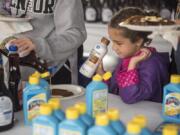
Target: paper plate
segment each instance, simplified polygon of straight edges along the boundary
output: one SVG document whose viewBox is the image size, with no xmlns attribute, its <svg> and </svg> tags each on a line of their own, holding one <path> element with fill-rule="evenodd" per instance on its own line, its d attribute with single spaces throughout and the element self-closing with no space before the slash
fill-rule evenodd
<svg viewBox="0 0 180 135">
<path fill-rule="evenodd" d="M 180 25 L 163 25 L 153 26 L 149 25 L 147 26 L 133 25 L 120 23 L 119 26 L 128 28 L 129 29 L 139 31 L 148 31 L 146 32 L 155 31 L 163 31 L 174 30 L 180 28 Z"/>
<path fill-rule="evenodd" d="M 50 86 L 51 90 L 55 89 L 59 89 L 59 91 L 61 91 L 65 90 L 69 92 L 72 92 L 73 94 L 73 95 L 65 97 L 66 96 L 54 95 L 50 96 L 53 97 L 58 97 L 62 99 L 60 100 L 65 100 L 75 98 L 81 96 L 85 94 L 85 88 L 82 87 L 82 86 L 67 84 L 61 84 L 59 85 L 52 85 Z"/>
<path fill-rule="evenodd" d="M 0 21 L 4 21 L 13 22 L 21 22 L 28 21 L 32 19 L 32 17 L 18 18 L 19 17 L 5 16 L 0 15 Z"/>
</svg>

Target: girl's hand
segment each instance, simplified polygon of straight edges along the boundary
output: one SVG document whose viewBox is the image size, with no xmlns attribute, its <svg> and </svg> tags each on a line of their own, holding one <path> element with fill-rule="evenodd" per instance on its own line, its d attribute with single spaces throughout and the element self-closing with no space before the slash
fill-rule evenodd
<svg viewBox="0 0 180 135">
<path fill-rule="evenodd" d="M 103 66 L 103 64 L 104 63 L 100 62 L 96 70 L 96 73 L 102 75 L 105 73 Z"/>
<path fill-rule="evenodd" d="M 34 45 L 32 41 L 30 40 L 32 39 L 26 38 L 20 38 L 18 39 L 13 40 L 9 43 L 11 44 L 15 44 L 18 48 L 18 50 L 19 54 L 24 55 L 29 54 L 31 51 L 36 49 L 35 43 Z"/>
<path fill-rule="evenodd" d="M 151 51 L 150 50 L 146 48 L 144 48 L 140 49 L 140 51 L 141 53 L 137 56 L 132 57 L 129 63 L 128 70 L 131 70 L 136 68 L 137 64 L 141 62 L 142 61 L 146 60 L 151 54 Z"/>
</svg>

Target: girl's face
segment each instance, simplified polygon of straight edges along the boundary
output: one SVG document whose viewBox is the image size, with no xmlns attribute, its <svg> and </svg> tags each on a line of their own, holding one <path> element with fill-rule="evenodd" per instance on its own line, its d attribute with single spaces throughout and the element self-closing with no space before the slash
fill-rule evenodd
<svg viewBox="0 0 180 135">
<path fill-rule="evenodd" d="M 113 43 L 112 48 L 117 54 L 120 58 L 126 58 L 132 56 L 139 50 L 141 45 L 140 42 L 141 41 L 138 41 L 134 43 L 131 42 L 130 39 L 127 38 L 123 36 L 122 30 L 113 28 L 112 27 L 108 27 L 108 32 L 109 36 Z"/>
</svg>

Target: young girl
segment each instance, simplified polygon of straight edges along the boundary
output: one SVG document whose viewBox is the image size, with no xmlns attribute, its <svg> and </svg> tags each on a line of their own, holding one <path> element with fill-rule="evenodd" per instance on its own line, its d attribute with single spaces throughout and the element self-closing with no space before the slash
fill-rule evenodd
<svg viewBox="0 0 180 135">
<path fill-rule="evenodd" d="M 143 11 L 139 9 L 135 8 L 127 8 L 122 10 L 113 17 L 109 24 L 108 29 L 109 36 L 113 43 L 112 48 L 117 54 L 121 60 L 115 70 L 111 79 L 109 83 L 109 88 L 112 92 L 112 93 L 120 95 L 120 96 L 124 102 L 129 104 L 144 100 L 148 100 L 157 102 L 161 102 L 162 98 L 162 94 L 163 86 L 168 83 L 169 79 L 168 69 L 169 65 L 169 60 L 168 53 L 162 54 L 158 53 L 155 49 L 143 46 L 150 40 L 146 37 L 151 33 L 139 32 L 130 30 L 124 27 L 119 27 L 119 23 L 132 16 L 137 15 L 144 15 Z M 102 65 L 98 67 L 97 73 L 101 74 L 105 72 L 104 71 Z"/>
</svg>

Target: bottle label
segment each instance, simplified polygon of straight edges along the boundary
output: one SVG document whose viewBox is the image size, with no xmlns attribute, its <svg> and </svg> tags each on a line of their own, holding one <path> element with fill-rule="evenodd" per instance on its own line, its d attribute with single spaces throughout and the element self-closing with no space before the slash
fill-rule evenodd
<svg viewBox="0 0 180 135">
<path fill-rule="evenodd" d="M 5 96 L 1 96 L 3 97 L 0 97 L 0 126 L 5 126 L 11 124 L 13 115 L 13 106 L 12 102 L 10 98 Z"/>
<path fill-rule="evenodd" d="M 165 8 L 163 8 L 162 10 L 161 8 L 160 15 L 161 17 L 166 19 L 170 19 L 171 17 L 171 11 L 169 9 Z"/>
<path fill-rule="evenodd" d="M 81 135 L 81 133 L 77 131 L 68 130 L 64 129 L 60 129 L 59 132 L 60 135 Z"/>
<path fill-rule="evenodd" d="M 165 105 L 164 112 L 165 110 L 165 115 L 171 116 L 175 116 L 180 115 L 180 93 L 173 92 L 168 94 L 167 94 L 165 98 Z"/>
<path fill-rule="evenodd" d="M 94 49 L 93 49 L 89 57 L 88 61 L 88 65 L 91 66 L 92 66 L 98 62 L 99 58 L 98 54 L 99 55 Z"/>
<path fill-rule="evenodd" d="M 53 128 L 49 126 L 37 124 L 34 124 L 33 127 L 33 135 L 54 135 L 55 134 Z"/>
<path fill-rule="evenodd" d="M 104 57 L 104 52 L 103 54 L 98 51 L 100 48 L 101 50 L 101 45 L 96 45 L 95 48 L 93 48 L 87 61 L 86 62 L 87 65 L 91 67 L 92 67 L 96 64 L 97 64 L 100 58 L 102 58 L 103 55 Z"/>
<path fill-rule="evenodd" d="M 87 22 L 88 21 L 96 21 L 96 15 L 97 17 L 96 10 L 93 8 L 87 8 L 85 14 Z"/>
<path fill-rule="evenodd" d="M 45 99 L 47 99 L 45 94 L 43 93 L 35 95 L 29 95 L 27 105 L 27 112 L 28 120 L 30 121 L 34 118 L 39 115 L 39 109 L 40 105 L 48 101 Z"/>
<path fill-rule="evenodd" d="M 93 117 L 97 116 L 96 115 L 96 114 L 101 113 L 103 113 L 107 111 L 108 101 L 107 103 L 108 97 L 108 90 L 104 89 L 106 90 L 98 90 L 94 92 L 93 93 L 93 109 L 91 110 L 93 110 L 92 114 L 93 112 Z"/>
<path fill-rule="evenodd" d="M 90 78 L 91 78 L 95 71 L 99 61 L 99 59 L 101 56 L 100 55 L 102 54 L 98 53 L 94 48 L 91 52 L 89 57 L 88 60 L 85 61 L 85 62 L 80 69 L 80 73 L 81 73 L 86 76 Z"/>
<path fill-rule="evenodd" d="M 87 77 L 91 78 L 95 71 L 97 67 L 99 62 L 100 62 L 99 60 L 103 58 L 103 57 L 106 53 L 107 52 L 107 48 L 104 48 L 104 45 L 100 44 L 97 45 L 91 50 L 90 55 L 89 57 L 81 67 L 80 69 L 80 73 L 81 73 Z"/>
<path fill-rule="evenodd" d="M 108 8 L 104 8 L 106 9 L 103 9 L 102 14 L 102 21 L 105 22 L 109 22 L 113 16 L 113 13 L 111 9 Z"/>
</svg>

